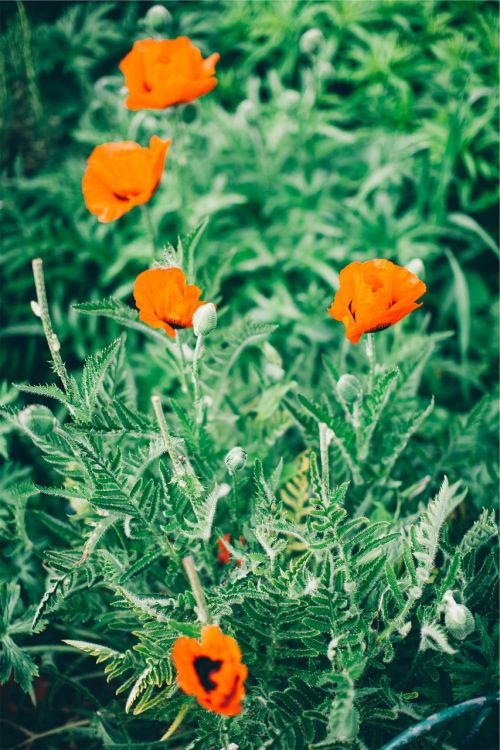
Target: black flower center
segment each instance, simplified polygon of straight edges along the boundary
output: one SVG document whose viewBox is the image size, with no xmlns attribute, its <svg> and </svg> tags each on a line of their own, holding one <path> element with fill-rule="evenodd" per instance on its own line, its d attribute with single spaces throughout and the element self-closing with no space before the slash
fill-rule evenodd
<svg viewBox="0 0 500 750">
<path fill-rule="evenodd" d="M 206 656 L 195 657 L 193 664 L 195 670 L 203 689 L 207 692 L 214 690 L 217 686 L 215 682 L 211 679 L 211 674 L 220 670 L 222 664 L 222 660 L 213 660 Z"/>
</svg>

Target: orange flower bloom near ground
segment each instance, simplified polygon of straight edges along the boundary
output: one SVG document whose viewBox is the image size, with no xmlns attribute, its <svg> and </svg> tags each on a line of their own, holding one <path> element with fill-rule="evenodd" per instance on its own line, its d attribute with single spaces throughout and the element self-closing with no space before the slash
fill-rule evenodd
<svg viewBox="0 0 500 750">
<path fill-rule="evenodd" d="M 148 109 L 161 109 L 177 104 L 191 101 L 210 92 L 216 85 L 215 66 L 221 56 L 216 52 L 204 60 L 199 49 L 193 45 L 187 36 L 171 40 L 146 39 L 135 42 L 131 50 L 120 62 L 119 67 L 125 78 L 125 84 L 129 92 L 125 102 L 126 107 L 131 110 Z"/>
<path fill-rule="evenodd" d="M 224 540 L 230 543 L 230 534 L 224 534 L 222 539 L 220 536 L 217 541 L 218 549 L 218 553 L 217 558 L 218 562 L 225 565 L 230 563 L 230 552 L 226 545 L 224 544 Z M 239 539 L 240 544 L 244 544 L 244 539 L 241 535 Z M 243 562 L 237 558 L 236 565 L 240 566 Z"/>
<path fill-rule="evenodd" d="M 356 345 L 363 334 L 382 330 L 396 323 L 423 304 L 415 302 L 426 292 L 426 285 L 416 276 L 406 269 L 384 259 L 376 259 L 364 262 L 354 262 L 343 268 L 339 275 L 340 287 L 328 312 L 332 318 L 344 324 L 347 338 Z"/>
<path fill-rule="evenodd" d="M 201 706 L 214 712 L 229 716 L 240 713 L 242 700 L 245 694 L 244 684 L 248 671 L 245 665 L 241 662 L 242 656 L 239 646 L 235 639 L 222 633 L 218 626 L 208 625 L 202 628 L 201 643 L 193 638 L 179 637 L 173 645 L 172 657 L 177 673 L 177 683 L 183 692 L 196 697 Z"/>
<path fill-rule="evenodd" d="M 193 327 L 193 313 L 206 302 L 199 300 L 201 292 L 199 287 L 187 284 L 185 274 L 178 266 L 165 269 L 159 268 L 150 269 L 140 273 L 136 279 L 133 292 L 136 305 L 140 312 L 139 319 L 154 328 L 162 328 L 171 338 L 175 337 L 175 330 Z"/>
<path fill-rule="evenodd" d="M 157 188 L 163 171 L 166 155 L 172 140 L 162 140 L 156 136 L 152 136 L 149 147 L 142 147 L 133 141 L 112 142 L 101 144 L 94 149 L 88 160 L 82 183 L 82 190 L 86 206 L 91 213 L 97 215 L 99 222 L 106 223 L 116 220 L 136 206 L 147 203 Z"/>
</svg>

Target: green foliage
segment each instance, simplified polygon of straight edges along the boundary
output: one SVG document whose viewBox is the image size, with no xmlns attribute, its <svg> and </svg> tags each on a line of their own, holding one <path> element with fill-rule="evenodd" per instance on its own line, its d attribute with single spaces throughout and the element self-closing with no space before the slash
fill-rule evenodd
<svg viewBox="0 0 500 750">
<path fill-rule="evenodd" d="M 176 109 L 132 113 L 123 108 L 122 78 L 116 66 L 135 38 L 151 36 L 144 2 L 61 4 L 57 11 L 10 5 L 2 41 L 0 91 L 12 93 L 3 136 L 5 313 L 0 360 L 7 380 L 0 388 L 0 493 L 0 681 L 12 679 L 34 700 L 42 678 L 51 685 L 37 733 L 59 727 L 75 748 L 152 748 L 171 726 L 167 747 L 299 750 L 313 747 L 362 749 L 379 747 L 411 724 L 451 704 L 491 692 L 497 687 L 497 526 L 493 503 L 498 484 L 495 281 L 497 170 L 496 16 L 490 4 L 211 0 L 203 3 L 170 3 L 166 36 L 189 35 L 205 54 L 219 50 L 218 86 L 210 95 Z M 326 313 L 345 263 L 377 257 L 423 262 L 428 289 L 422 311 L 353 348 Z M 130 138 L 144 144 L 154 132 L 174 139 L 161 185 L 150 203 L 157 248 L 152 256 L 146 221 L 138 208 L 109 226 L 96 223 L 83 204 L 80 187 L 86 157 L 97 143 Z M 243 713 L 228 720 L 205 710 L 178 689 L 170 652 L 178 636 L 199 637 L 199 605 L 185 576 L 182 559 L 193 557 L 211 620 L 238 640 L 249 671 Z M 140 321 L 131 293 L 136 274 L 155 262 L 179 265 L 217 307 L 218 327 L 198 346 L 192 331 L 177 331 L 176 341 Z M 52 322 L 69 372 L 67 382 L 56 383 L 36 309 L 29 260 L 43 256 Z M 448 592 L 474 616 L 474 626 L 462 640 L 447 619 Z M 237 445 L 247 453 L 247 464 L 232 475 L 223 459 Z M 452 746 L 453 727 L 425 738 L 426 749 Z M 338 382 L 344 374 L 357 377 L 356 394 L 346 401 Z M 217 539 L 230 533 L 228 565 L 217 561 Z M 59 733 L 44 735 L 48 750 L 62 746 Z"/>
</svg>

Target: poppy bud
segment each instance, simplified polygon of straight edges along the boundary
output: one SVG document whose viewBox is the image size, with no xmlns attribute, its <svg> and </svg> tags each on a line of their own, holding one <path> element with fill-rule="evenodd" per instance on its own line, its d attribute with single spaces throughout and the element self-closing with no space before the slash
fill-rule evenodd
<svg viewBox="0 0 500 750">
<path fill-rule="evenodd" d="M 358 379 L 352 375 L 346 374 L 341 376 L 337 384 L 337 393 L 342 401 L 347 404 L 353 404 L 361 399 L 362 395 L 362 388 Z"/>
<path fill-rule="evenodd" d="M 169 26 L 170 26 L 172 19 L 170 12 L 162 5 L 154 5 L 146 12 L 145 19 L 146 23 L 154 29 L 158 31 L 163 30 Z"/>
<path fill-rule="evenodd" d="M 284 377 L 284 370 L 282 366 L 282 359 L 278 351 L 271 345 L 267 342 L 264 342 L 262 349 L 265 361 L 264 370 L 268 378 L 273 382 L 278 382 Z"/>
<path fill-rule="evenodd" d="M 45 405 L 34 404 L 22 410 L 19 415 L 19 421 L 24 428 L 35 435 L 41 437 L 47 435 L 53 430 L 55 419 L 51 411 Z"/>
<path fill-rule="evenodd" d="M 247 459 L 247 454 L 240 446 L 235 446 L 228 452 L 225 458 L 225 464 L 228 471 L 231 475 L 234 475 L 245 467 Z"/>
<path fill-rule="evenodd" d="M 299 41 L 299 46 L 301 51 L 306 54 L 312 54 L 318 51 L 324 41 L 324 36 L 320 29 L 316 28 L 312 28 L 303 33 Z"/>
<path fill-rule="evenodd" d="M 193 316 L 193 328 L 196 336 L 205 336 L 213 331 L 217 325 L 217 315 L 215 305 L 212 303 L 206 303 L 196 310 Z"/>
<path fill-rule="evenodd" d="M 409 261 L 405 266 L 405 268 L 420 279 L 425 279 L 425 267 L 423 261 L 419 258 L 414 258 Z"/>
<path fill-rule="evenodd" d="M 464 605 L 457 603 L 454 598 L 452 591 L 446 591 L 443 598 L 445 609 L 445 623 L 448 633 L 458 640 L 463 640 L 475 630 L 475 624 L 473 616 L 469 609 Z"/>
<path fill-rule="evenodd" d="M 288 110 L 296 109 L 300 101 L 300 94 L 296 91 L 291 89 L 287 89 L 282 92 L 279 97 L 279 103 L 283 109 Z"/>
</svg>

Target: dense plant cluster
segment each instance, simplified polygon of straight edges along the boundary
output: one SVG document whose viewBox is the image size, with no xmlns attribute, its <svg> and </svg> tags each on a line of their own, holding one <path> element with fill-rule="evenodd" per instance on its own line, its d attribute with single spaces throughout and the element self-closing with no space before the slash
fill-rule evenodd
<svg viewBox="0 0 500 750">
<path fill-rule="evenodd" d="M 8 741 L 46 748 L 184 748 L 238 750 L 313 748 L 375 750 L 427 716 L 472 698 L 489 696 L 497 689 L 497 526 L 494 509 L 498 483 L 497 319 L 495 282 L 497 174 L 496 14 L 490 3 L 211 1 L 155 5 L 135 3 L 61 3 L 56 18 L 38 18 L 34 3 L 10 5 L 1 47 L 4 131 L 3 265 L 5 269 L 0 448 L 5 461 L 0 474 L 0 679 L 4 686 Z M 119 65 L 136 39 L 170 39 L 187 35 L 216 69 L 187 104 L 157 97 L 158 109 L 127 108 Z M 114 192 L 116 215 L 104 214 L 80 187 L 91 150 L 116 140 L 169 150 L 163 173 L 153 171 L 143 193 L 125 213 L 123 194 Z M 367 324 L 344 337 L 342 296 L 332 305 L 343 267 L 384 257 L 426 279 L 400 314 L 388 319 L 363 298 Z M 490 712 L 482 731 L 466 718 L 438 725 L 420 740 L 422 749 L 488 746 L 495 722 Z M 162 295 L 162 305 L 176 305 L 176 316 L 161 318 L 149 295 Z M 230 694 L 212 692 L 215 671 L 224 670 Z M 191 652 L 203 660 L 202 672 L 189 672 Z M 177 292 L 169 292 L 173 266 Z"/>
</svg>

